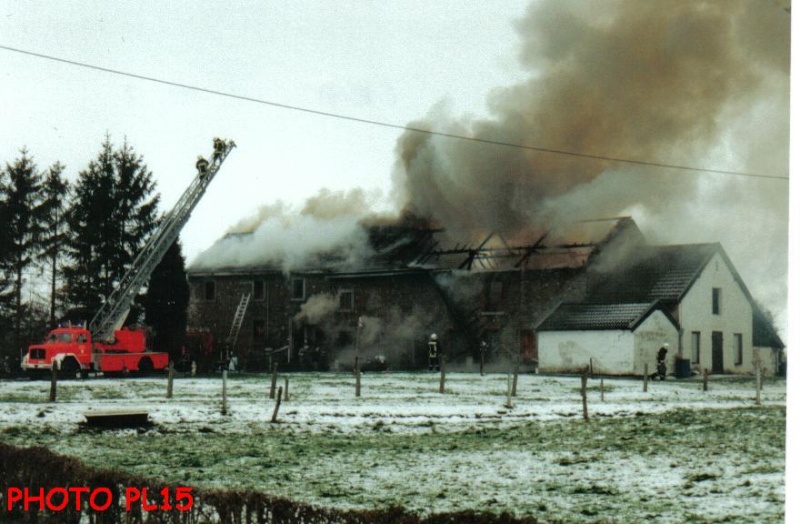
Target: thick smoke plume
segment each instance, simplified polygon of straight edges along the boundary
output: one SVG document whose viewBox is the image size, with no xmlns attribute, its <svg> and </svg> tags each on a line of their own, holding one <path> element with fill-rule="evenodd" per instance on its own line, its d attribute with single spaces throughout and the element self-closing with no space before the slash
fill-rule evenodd
<svg viewBox="0 0 800 524">
<path fill-rule="evenodd" d="M 365 231 L 360 222 L 371 212 L 367 194 L 363 190 L 357 189 L 346 192 L 334 192 L 323 189 L 314 197 L 307 200 L 303 208 L 298 210 L 281 203 L 263 207 L 254 215 L 243 220 L 232 228 L 226 235 L 196 259 L 191 266 L 192 270 L 232 267 L 252 267 L 270 265 L 280 268 L 285 272 L 322 266 L 344 268 L 358 267 L 359 263 L 372 252 Z"/>
<path fill-rule="evenodd" d="M 535 2 L 516 26 L 522 42 L 520 62 L 530 73 L 529 81 L 492 92 L 488 99 L 490 118 L 460 119 L 439 106 L 411 127 L 490 140 L 582 154 L 782 176 L 788 176 L 788 113 L 790 16 L 781 2 L 676 0 L 668 2 L 559 0 Z M 500 232 L 509 238 L 528 237 L 531 230 L 558 231 L 563 223 L 622 214 L 633 216 L 651 242 L 721 242 L 757 296 L 768 296 L 768 302 L 781 310 L 785 303 L 788 206 L 786 181 L 658 168 L 480 143 L 408 131 L 399 140 L 395 182 L 406 210 L 441 222 L 449 231 Z"/>
<path fill-rule="evenodd" d="M 488 95 L 488 118 L 461 118 L 440 105 L 410 127 L 498 142 L 597 156 L 788 177 L 790 15 L 787 1 L 725 0 L 673 0 L 666 2 L 631 0 L 557 0 L 533 2 L 516 27 L 521 43 L 519 62 L 529 73 L 527 82 L 497 89 Z M 578 220 L 630 214 L 652 243 L 721 242 L 754 294 L 785 322 L 788 219 L 788 182 L 781 180 L 656 167 L 463 140 L 409 131 L 398 139 L 394 187 L 401 215 L 422 217 L 445 228 L 456 241 L 477 240 L 492 230 L 515 242 L 536 240 L 544 230 L 557 237 L 563 225 Z M 322 192 L 299 211 L 279 205 L 264 208 L 199 257 L 192 268 L 277 264 L 286 271 L 332 261 L 343 267 L 356 266 L 370 251 L 362 223 L 370 207 L 367 196 L 358 190 L 348 193 Z"/>
</svg>

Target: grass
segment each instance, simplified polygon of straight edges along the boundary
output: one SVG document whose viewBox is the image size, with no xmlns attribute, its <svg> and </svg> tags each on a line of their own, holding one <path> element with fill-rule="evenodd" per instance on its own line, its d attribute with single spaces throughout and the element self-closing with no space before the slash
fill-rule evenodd
<svg viewBox="0 0 800 524">
<path fill-rule="evenodd" d="M 513 410 L 502 409 L 505 393 L 486 399 L 504 377 L 450 379 L 452 395 L 435 394 L 439 377 L 411 377 L 398 388 L 390 388 L 392 378 L 365 377 L 365 399 L 352 399 L 352 382 L 335 375 L 319 387 L 312 382 L 321 378 L 291 375 L 293 399 L 282 408 L 281 424 L 270 424 L 262 420 L 235 421 L 245 404 L 271 406 L 264 398 L 268 377 L 237 377 L 232 417 L 220 417 L 207 408 L 208 417 L 158 424 L 146 431 L 84 432 L 73 426 L 47 421 L 52 414 L 46 411 L 37 424 L 0 424 L 0 440 L 23 445 L 42 444 L 58 452 L 80 456 L 90 465 L 114 468 L 183 484 L 251 488 L 325 505 L 372 507 L 396 504 L 422 511 L 465 509 L 507 511 L 570 522 L 587 522 L 613 516 L 613 522 L 782 522 L 785 407 L 781 402 L 755 407 L 742 400 L 749 384 L 719 395 L 726 400 L 717 407 L 707 407 L 708 398 L 683 384 L 665 384 L 644 396 L 640 384 L 606 380 L 606 398 L 618 396 L 618 407 L 584 423 L 573 382 L 539 378 L 533 387 L 522 382 Z M 175 401 L 159 400 L 160 409 L 208 405 L 209 390 L 190 390 L 177 382 Z M 162 382 L 125 382 L 142 399 L 163 397 Z M 114 398 L 100 386 L 80 392 L 78 383 L 73 397 Z M 564 408 L 545 420 L 532 407 L 566 402 Z M 678 397 L 666 409 L 652 413 L 641 402 L 660 403 Z M 459 409 L 474 406 L 474 414 L 460 414 Z M 599 409 L 597 393 L 589 410 Z M 694 398 L 704 403 L 702 407 L 690 405 Z M 403 408 L 391 411 L 397 401 Z M 453 406 L 452 413 L 440 406 Z M 621 401 L 623 395 L 637 395 Z"/>
</svg>

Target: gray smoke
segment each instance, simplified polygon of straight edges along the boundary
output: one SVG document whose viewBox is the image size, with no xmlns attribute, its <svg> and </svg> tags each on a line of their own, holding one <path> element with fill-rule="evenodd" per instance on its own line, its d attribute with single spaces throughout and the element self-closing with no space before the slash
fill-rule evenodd
<svg viewBox="0 0 800 524">
<path fill-rule="evenodd" d="M 527 82 L 493 91 L 488 98 L 489 119 L 460 118 L 439 107 L 409 126 L 489 140 L 592 155 L 783 176 L 788 176 L 789 53 L 790 15 L 780 2 L 675 0 L 669 2 L 560 0 L 534 3 L 516 26 L 522 42 L 519 62 L 531 73 Z M 631 214 L 652 243 L 721 242 L 755 295 L 781 314 L 786 305 L 788 185 L 786 181 L 658 168 L 458 140 L 408 131 L 399 139 L 395 183 L 405 210 L 441 223 L 450 231 L 471 231 L 478 236 L 494 229 L 509 238 L 531 238 L 530 230 L 558 230 L 565 221 Z"/>
</svg>

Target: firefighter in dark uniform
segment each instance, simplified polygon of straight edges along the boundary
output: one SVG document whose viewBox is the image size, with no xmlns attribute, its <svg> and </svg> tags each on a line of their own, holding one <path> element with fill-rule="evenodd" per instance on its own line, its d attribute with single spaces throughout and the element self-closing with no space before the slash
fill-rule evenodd
<svg viewBox="0 0 800 524">
<path fill-rule="evenodd" d="M 432 371 L 434 370 L 439 371 L 439 362 L 440 348 L 438 339 L 437 335 L 434 333 L 430 335 L 430 339 L 428 343 L 429 353 L 429 370 Z"/>
<path fill-rule="evenodd" d="M 199 156 L 197 161 L 196 163 L 196 167 L 199 173 L 202 175 L 207 173 L 209 165 L 209 162 L 204 158 L 200 156 Z"/>
<path fill-rule="evenodd" d="M 664 343 L 659 350 L 657 354 L 657 377 L 662 381 L 666 379 L 666 356 L 668 352 L 669 347 L 667 343 Z"/>
<path fill-rule="evenodd" d="M 214 138 L 213 143 L 214 147 L 213 160 L 218 161 L 222 156 L 225 152 L 227 146 L 224 140 L 218 138 Z"/>
</svg>

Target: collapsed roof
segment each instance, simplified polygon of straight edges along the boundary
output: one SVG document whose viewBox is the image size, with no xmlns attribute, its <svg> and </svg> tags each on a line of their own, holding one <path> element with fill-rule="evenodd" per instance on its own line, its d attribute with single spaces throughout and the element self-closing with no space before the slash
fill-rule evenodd
<svg viewBox="0 0 800 524">
<path fill-rule="evenodd" d="M 523 268 L 527 270 L 585 267 L 592 256 L 613 242 L 623 239 L 634 239 L 637 244 L 645 240 L 630 216 L 607 219 L 577 222 L 557 231 L 545 232 L 530 231 L 528 237 L 520 241 L 509 241 L 501 233 L 451 232 L 420 220 L 403 220 L 392 223 L 359 224 L 358 235 L 351 234 L 340 244 L 332 244 L 303 256 L 302 262 L 286 267 L 289 255 L 278 249 L 265 250 L 264 256 L 258 257 L 251 254 L 258 249 L 258 231 L 226 235 L 193 262 L 187 271 L 193 275 L 230 273 L 277 272 L 361 272 L 413 269 L 455 269 L 473 271 L 499 271 Z M 299 238 L 304 232 L 300 231 L 294 235 Z"/>
</svg>

